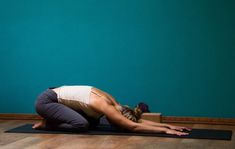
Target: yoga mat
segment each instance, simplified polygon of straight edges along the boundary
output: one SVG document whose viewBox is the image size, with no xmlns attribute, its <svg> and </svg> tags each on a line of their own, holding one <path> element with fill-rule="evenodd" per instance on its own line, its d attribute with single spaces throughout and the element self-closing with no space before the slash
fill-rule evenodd
<svg viewBox="0 0 235 149">
<path fill-rule="evenodd" d="M 90 130 L 86 132 L 76 132 L 58 131 L 38 130 L 32 129 L 32 124 L 26 124 L 21 126 L 5 131 L 5 133 L 35 133 L 54 134 L 69 134 L 88 135 L 116 135 L 123 136 L 121 135 L 128 136 L 144 136 L 161 137 L 180 138 L 202 139 L 206 139 L 225 140 L 231 140 L 232 135 L 232 131 L 230 130 L 224 130 L 204 129 L 192 129 L 189 133 L 189 135 L 183 136 L 172 135 L 163 133 L 138 133 L 116 130 L 108 125 L 98 126 L 97 125 L 96 129 Z"/>
</svg>

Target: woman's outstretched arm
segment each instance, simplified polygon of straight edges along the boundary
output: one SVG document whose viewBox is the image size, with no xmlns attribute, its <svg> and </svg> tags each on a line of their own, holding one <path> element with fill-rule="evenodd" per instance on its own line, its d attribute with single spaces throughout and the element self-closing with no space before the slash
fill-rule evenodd
<svg viewBox="0 0 235 149">
<path fill-rule="evenodd" d="M 142 123 L 148 125 L 160 127 L 164 127 L 175 130 L 180 131 L 186 130 L 190 131 L 192 129 L 190 128 L 184 127 L 172 125 L 163 123 L 159 123 L 147 120 L 141 119 L 140 118 L 139 123 Z"/>
<path fill-rule="evenodd" d="M 128 119 L 119 113 L 114 107 L 114 106 L 108 104 L 104 104 L 99 110 L 108 118 L 110 122 L 117 125 L 121 127 L 129 130 L 133 132 L 138 132 L 155 133 L 165 133 L 170 134 L 183 135 L 187 135 L 188 133 L 181 132 L 174 130 L 173 130 L 163 127 L 154 126 L 148 125 L 144 123 L 136 123 Z"/>
</svg>

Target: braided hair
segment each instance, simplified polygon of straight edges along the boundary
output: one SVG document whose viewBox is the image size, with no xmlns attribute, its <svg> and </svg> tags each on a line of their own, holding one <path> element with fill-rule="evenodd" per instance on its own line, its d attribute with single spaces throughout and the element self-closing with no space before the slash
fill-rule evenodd
<svg viewBox="0 0 235 149">
<path fill-rule="evenodd" d="M 138 122 L 138 121 L 141 117 L 142 113 L 146 112 L 150 112 L 148 108 L 148 105 L 142 102 L 141 102 L 133 109 L 132 109 L 127 105 L 125 105 L 121 106 L 119 110 L 123 116 L 130 120 L 134 122 Z"/>
<path fill-rule="evenodd" d="M 129 107 L 130 106 L 125 105 L 123 106 L 121 106 L 120 111 L 123 116 L 130 120 L 134 122 L 138 122 L 139 118 L 140 119 L 142 112 L 140 108 L 138 106 L 134 108 L 134 110 Z"/>
</svg>

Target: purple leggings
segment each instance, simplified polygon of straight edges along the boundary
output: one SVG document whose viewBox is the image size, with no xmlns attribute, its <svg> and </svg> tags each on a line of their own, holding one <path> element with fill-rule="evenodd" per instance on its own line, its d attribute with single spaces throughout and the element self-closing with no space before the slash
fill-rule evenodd
<svg viewBox="0 0 235 149">
<path fill-rule="evenodd" d="M 93 118 L 88 116 L 83 112 L 78 112 L 62 104 L 58 103 L 57 94 L 51 89 L 53 88 L 50 88 L 45 91 L 39 95 L 35 103 L 36 111 L 42 117 L 47 120 L 45 129 L 50 130 L 54 130 L 75 131 L 86 131 L 89 129 L 95 128 L 98 124 L 110 124 L 105 117 L 106 116 L 102 117 L 102 120 Z"/>
</svg>

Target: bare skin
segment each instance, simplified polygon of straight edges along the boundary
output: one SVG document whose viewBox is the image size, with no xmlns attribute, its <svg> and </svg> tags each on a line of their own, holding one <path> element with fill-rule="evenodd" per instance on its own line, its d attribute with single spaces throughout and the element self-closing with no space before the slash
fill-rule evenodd
<svg viewBox="0 0 235 149">
<path fill-rule="evenodd" d="M 97 112 L 105 115 L 109 121 L 109 122 L 117 125 L 121 127 L 129 130 L 133 132 L 137 132 L 162 133 L 179 135 L 179 136 L 183 135 L 187 135 L 189 134 L 181 131 L 185 130 L 190 131 L 192 130 L 189 128 L 179 126 L 169 125 L 171 124 L 158 123 L 142 119 L 139 120 L 138 123 L 132 121 L 123 116 L 118 109 L 119 109 L 121 105 L 110 95 L 107 93 L 96 88 L 92 88 L 92 90 L 90 96 L 90 106 L 93 110 Z M 41 122 L 34 124 L 33 128 L 35 129 L 40 128 L 44 128 L 46 124 L 46 120 L 44 118 Z"/>
</svg>

